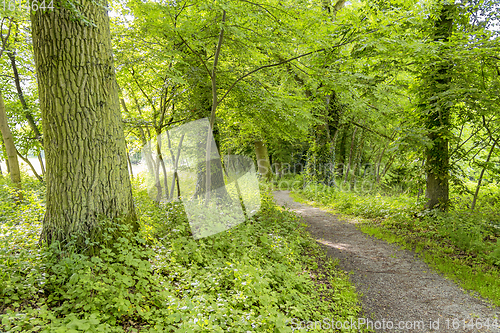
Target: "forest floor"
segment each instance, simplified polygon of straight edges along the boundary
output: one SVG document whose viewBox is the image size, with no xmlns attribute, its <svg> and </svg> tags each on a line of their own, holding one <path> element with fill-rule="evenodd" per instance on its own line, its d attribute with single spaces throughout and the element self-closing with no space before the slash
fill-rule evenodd
<svg viewBox="0 0 500 333">
<path fill-rule="evenodd" d="M 494 307 L 485 300 L 467 293 L 459 286 L 435 272 L 412 251 L 404 250 L 386 242 L 367 235 L 356 228 L 356 221 L 341 219 L 337 216 L 314 207 L 295 202 L 289 195 L 290 191 L 275 191 L 274 196 L 277 204 L 288 208 L 301 216 L 308 226 L 308 230 L 312 235 L 325 249 L 328 256 L 338 259 L 340 268 L 351 273 L 351 279 L 360 295 L 365 321 L 372 320 L 376 332 L 500 332 L 500 308 Z M 377 325 L 382 326 L 379 330 Z"/>
</svg>

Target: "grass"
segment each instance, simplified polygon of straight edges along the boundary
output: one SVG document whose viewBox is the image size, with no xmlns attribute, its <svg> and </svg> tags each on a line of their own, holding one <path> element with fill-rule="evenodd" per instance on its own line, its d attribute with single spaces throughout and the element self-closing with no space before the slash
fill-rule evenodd
<svg viewBox="0 0 500 333">
<path fill-rule="evenodd" d="M 25 181 L 25 202 L 17 206 L 10 197 L 11 187 L 6 178 L 0 178 L 0 191 L 2 210 L 0 218 L 0 331 L 13 332 L 292 332 L 292 322 L 313 322 L 328 318 L 341 321 L 357 320 L 360 309 L 357 295 L 346 274 L 336 268 L 336 263 L 327 258 L 315 241 L 305 231 L 305 227 L 294 214 L 275 205 L 268 193 L 264 195 L 260 212 L 252 218 L 229 230 L 209 237 L 194 240 L 182 206 L 178 204 L 157 204 L 150 200 L 146 191 L 139 182 L 134 185 L 134 196 L 141 225 L 140 234 L 133 234 L 117 221 L 101 221 L 103 243 L 98 256 L 89 256 L 76 252 L 70 244 L 38 245 L 44 208 L 44 187 L 36 182 Z M 110 238 L 115 242 L 111 247 L 105 245 Z M 122 236 L 114 238 L 117 229 Z"/>
<path fill-rule="evenodd" d="M 456 204 L 449 212 L 425 211 L 416 199 L 407 195 L 382 195 L 378 193 L 359 193 L 339 191 L 323 185 L 309 185 L 304 188 L 296 190 L 292 195 L 295 200 L 314 205 L 321 208 L 343 214 L 347 218 L 353 218 L 363 221 L 357 225 L 361 231 L 390 243 L 395 243 L 404 248 L 411 249 L 421 254 L 422 259 L 439 272 L 465 289 L 489 299 L 494 304 L 500 307 L 500 224 L 495 204 L 490 202 L 482 206 L 491 208 L 472 213 L 464 205 Z M 464 202 L 463 198 L 457 197 L 456 202 Z M 486 194 L 493 201 L 491 193 Z"/>
</svg>

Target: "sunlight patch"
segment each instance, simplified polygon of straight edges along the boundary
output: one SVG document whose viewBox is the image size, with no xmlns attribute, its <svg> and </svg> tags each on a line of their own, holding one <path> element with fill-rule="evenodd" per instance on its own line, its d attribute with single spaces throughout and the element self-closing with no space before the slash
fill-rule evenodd
<svg viewBox="0 0 500 333">
<path fill-rule="evenodd" d="M 258 180 L 253 160 L 247 157 L 238 155 L 228 155 L 221 159 L 207 117 L 180 126 L 165 132 L 145 145 L 142 150 L 141 163 L 145 164 L 146 175 L 145 179 L 149 194 L 152 199 L 159 202 L 179 201 L 183 203 L 193 235 L 195 239 L 209 236 L 229 229 L 245 221 L 245 214 L 249 217 L 255 214 L 260 208 L 260 193 Z"/>
</svg>

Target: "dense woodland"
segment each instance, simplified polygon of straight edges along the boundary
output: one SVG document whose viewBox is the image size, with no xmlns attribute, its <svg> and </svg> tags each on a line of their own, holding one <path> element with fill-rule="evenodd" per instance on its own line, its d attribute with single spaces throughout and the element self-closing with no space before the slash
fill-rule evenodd
<svg viewBox="0 0 500 333">
<path fill-rule="evenodd" d="M 371 233 L 392 234 L 413 246 L 447 248 L 446 256 L 461 255 L 459 264 L 478 269 L 493 281 L 497 280 L 500 261 L 500 97 L 500 2 L 491 0 L 450 1 L 236 0 L 151 1 L 123 0 L 81 0 L 25 1 L 5 0 L 0 3 L 0 83 L 1 175 L 0 326 L 7 331 L 175 331 L 291 331 L 285 323 L 293 317 L 313 319 L 330 312 L 339 318 L 352 318 L 359 312 L 356 295 L 343 273 L 334 268 L 322 273 L 315 260 L 327 260 L 293 214 L 274 206 L 268 189 L 290 189 L 308 200 L 371 220 Z M 190 185 L 196 198 L 209 199 L 210 189 L 224 187 L 224 164 L 220 156 L 243 155 L 253 160 L 261 183 L 261 208 L 241 225 L 211 237 L 194 241 L 181 204 Z M 198 145 L 208 162 L 200 165 L 193 183 L 180 183 L 175 154 L 162 149 L 157 138 L 179 127 L 206 118 L 215 142 Z M 489 283 L 490 291 L 480 289 L 474 280 L 467 286 L 500 303 L 498 282 Z M 329 281 L 327 291 L 316 287 L 317 280 Z M 176 165 L 167 183 L 167 163 Z"/>
</svg>

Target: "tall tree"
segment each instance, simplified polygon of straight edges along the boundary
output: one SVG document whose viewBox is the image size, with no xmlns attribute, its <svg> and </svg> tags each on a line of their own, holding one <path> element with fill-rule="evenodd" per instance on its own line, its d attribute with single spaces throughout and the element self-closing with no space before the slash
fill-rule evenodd
<svg viewBox="0 0 500 333">
<path fill-rule="evenodd" d="M 427 208 L 431 209 L 439 206 L 445 210 L 449 199 L 449 153 L 448 149 L 450 125 L 450 117 L 451 109 L 444 96 L 449 87 L 451 81 L 450 64 L 448 57 L 446 55 L 446 44 L 449 40 L 452 32 L 453 20 L 452 16 L 454 6 L 449 4 L 444 4 L 441 7 L 438 19 L 435 23 L 434 41 L 438 44 L 438 59 L 433 62 L 424 73 L 423 83 L 424 101 L 420 104 L 424 111 L 425 122 L 429 133 L 429 138 L 432 143 L 430 147 L 426 149 L 426 163 L 427 173 L 426 188 Z"/>
<path fill-rule="evenodd" d="M 54 1 L 54 9 L 32 12 L 31 18 L 35 60 L 38 77 L 38 84 L 47 166 L 47 194 L 46 211 L 41 238 L 49 243 L 56 240 L 67 241 L 70 236 L 76 233 L 81 241 L 86 237 L 94 238 L 99 234 L 98 221 L 100 217 L 121 218 L 134 229 L 138 229 L 127 166 L 126 146 L 124 136 L 112 53 L 108 14 L 103 2 L 82 0 L 72 1 L 73 9 L 63 1 Z"/>
</svg>

